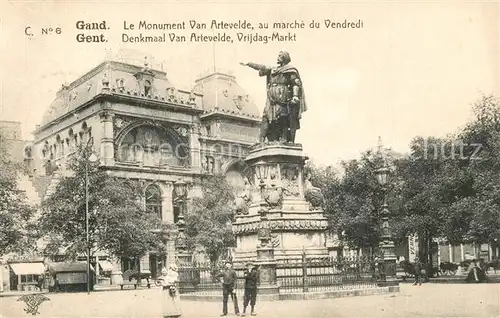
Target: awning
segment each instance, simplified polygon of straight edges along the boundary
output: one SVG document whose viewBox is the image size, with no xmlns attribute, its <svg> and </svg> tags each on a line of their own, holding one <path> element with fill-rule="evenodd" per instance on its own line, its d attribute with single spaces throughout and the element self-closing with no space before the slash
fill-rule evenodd
<svg viewBox="0 0 500 318">
<path fill-rule="evenodd" d="M 86 262 L 57 262 L 55 263 L 51 263 L 49 264 L 49 268 L 52 273 L 69 273 L 82 272 L 86 272 L 87 270 L 87 266 Z M 91 264 L 90 268 L 91 271 L 95 271 L 92 265 Z"/>
<path fill-rule="evenodd" d="M 16 275 L 31 275 L 29 274 L 39 275 L 43 274 L 45 270 L 45 268 L 44 264 L 40 262 L 35 262 L 37 263 L 11 263 L 9 264 L 12 269 Z"/>
<path fill-rule="evenodd" d="M 109 272 L 113 270 L 113 265 L 108 261 L 99 261 L 100 268 L 101 268 L 103 272 Z"/>
</svg>

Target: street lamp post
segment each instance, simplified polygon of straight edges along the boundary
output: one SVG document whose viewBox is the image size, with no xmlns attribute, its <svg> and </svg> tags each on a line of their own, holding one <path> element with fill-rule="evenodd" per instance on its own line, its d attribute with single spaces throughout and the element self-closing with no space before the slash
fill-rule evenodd
<svg viewBox="0 0 500 318">
<path fill-rule="evenodd" d="M 90 256 L 91 248 L 90 244 L 89 221 L 89 179 L 88 175 L 89 165 L 90 162 L 96 162 L 98 158 L 92 151 L 90 155 L 86 152 L 85 153 L 85 205 L 85 218 L 86 224 L 85 229 L 86 233 L 87 265 L 87 294 L 90 294 Z M 92 136 L 87 142 L 85 150 L 89 149 L 90 143 L 94 140 Z"/>
<path fill-rule="evenodd" d="M 180 208 L 178 219 L 176 223 L 178 230 L 178 234 L 175 241 L 175 247 L 177 251 L 177 255 L 180 260 L 184 262 L 189 259 L 189 255 L 187 255 L 186 246 L 185 224 L 184 217 L 185 219 L 184 212 L 184 206 L 186 201 L 187 193 L 187 183 L 181 180 L 179 180 L 174 183 L 174 188 L 176 195 L 176 199 L 180 204 L 179 208 Z"/>
<path fill-rule="evenodd" d="M 383 166 L 375 171 L 379 183 L 382 187 L 383 195 L 383 204 L 381 208 L 382 234 L 381 239 L 379 246 L 382 252 L 383 261 L 384 265 L 384 276 L 383 281 L 395 281 L 396 271 L 395 267 L 396 263 L 396 256 L 394 252 L 395 246 L 392 237 L 390 225 L 389 220 L 389 211 L 387 201 L 387 182 L 389 171 L 387 167 L 384 162 Z"/>
</svg>

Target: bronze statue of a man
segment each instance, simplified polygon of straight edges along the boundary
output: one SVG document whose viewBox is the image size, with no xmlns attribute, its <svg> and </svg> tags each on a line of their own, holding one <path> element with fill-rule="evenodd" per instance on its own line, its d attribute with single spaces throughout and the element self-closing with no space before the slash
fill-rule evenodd
<svg viewBox="0 0 500 318">
<path fill-rule="evenodd" d="M 240 63 L 241 65 L 248 66 L 259 71 L 259 76 L 266 76 L 267 86 L 267 99 L 261 127 L 260 141 L 262 144 L 267 136 L 268 141 L 275 141 L 295 143 L 295 138 L 296 130 L 300 129 L 300 120 L 302 113 L 307 110 L 302 82 L 298 70 L 290 64 L 291 60 L 289 52 L 282 51 L 278 53 L 277 62 L 277 66 L 273 67 L 247 62 Z"/>
</svg>

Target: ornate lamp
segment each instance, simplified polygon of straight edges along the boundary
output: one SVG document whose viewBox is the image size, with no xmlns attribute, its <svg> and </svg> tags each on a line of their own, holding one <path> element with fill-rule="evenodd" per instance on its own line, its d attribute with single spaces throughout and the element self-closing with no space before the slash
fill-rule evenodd
<svg viewBox="0 0 500 318">
<path fill-rule="evenodd" d="M 183 197 L 187 194 L 187 183 L 182 180 L 179 180 L 174 183 L 174 189 L 177 196 L 182 198 Z"/>
<path fill-rule="evenodd" d="M 255 170 L 257 178 L 260 180 L 260 185 L 258 186 L 262 189 L 263 189 L 265 185 L 265 181 L 263 180 L 267 179 L 268 175 L 269 167 L 266 163 L 262 162 L 259 162 L 255 164 Z"/>
<path fill-rule="evenodd" d="M 387 167 L 385 159 L 382 153 L 379 153 L 383 161 L 383 166 L 375 171 L 376 176 L 379 183 L 382 187 L 383 195 L 383 202 L 380 215 L 381 216 L 382 230 L 381 241 L 379 246 L 383 256 L 384 272 L 383 280 L 387 282 L 387 278 L 392 281 L 396 274 L 395 272 L 396 256 L 393 251 L 395 247 L 392 238 L 389 220 L 389 211 L 386 199 L 387 186 L 388 182 L 389 168 Z"/>
<path fill-rule="evenodd" d="M 389 170 L 385 165 L 375 171 L 377 178 L 378 181 L 381 186 L 384 187 L 387 185 L 387 182 Z"/>
</svg>

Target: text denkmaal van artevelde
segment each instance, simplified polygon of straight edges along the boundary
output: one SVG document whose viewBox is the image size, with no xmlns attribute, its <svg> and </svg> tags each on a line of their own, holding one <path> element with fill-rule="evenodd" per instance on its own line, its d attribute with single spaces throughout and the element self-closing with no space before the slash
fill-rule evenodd
<svg viewBox="0 0 500 318">
<path fill-rule="evenodd" d="M 123 21 L 121 37 L 121 43 L 161 43 L 165 42 L 178 43 L 188 42 L 201 43 L 211 42 L 244 43 L 294 42 L 298 40 L 297 31 L 305 29 L 362 29 L 364 24 L 362 19 L 344 19 L 340 21 L 331 19 L 304 21 L 300 20 L 269 22 L 251 22 L 247 20 L 237 20 L 233 21 L 217 20 L 202 21 L 194 20 L 163 22 L 158 22 L 145 20 L 131 21 Z M 76 38 L 78 42 L 107 42 L 105 32 L 113 28 L 106 21 L 94 22 L 78 21 L 76 27 L 79 32 Z"/>
</svg>

